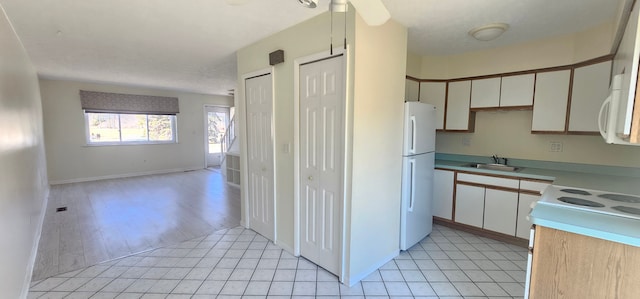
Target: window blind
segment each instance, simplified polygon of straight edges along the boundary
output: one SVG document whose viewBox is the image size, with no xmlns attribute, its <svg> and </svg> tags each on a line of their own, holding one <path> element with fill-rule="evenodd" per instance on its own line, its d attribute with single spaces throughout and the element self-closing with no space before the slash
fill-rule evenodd
<svg viewBox="0 0 640 299">
<path fill-rule="evenodd" d="M 80 96 L 82 109 L 86 112 L 95 113 L 117 113 L 140 114 L 175 115 L 179 112 L 178 97 L 170 97 L 126 94 L 100 92 L 80 90 Z"/>
</svg>

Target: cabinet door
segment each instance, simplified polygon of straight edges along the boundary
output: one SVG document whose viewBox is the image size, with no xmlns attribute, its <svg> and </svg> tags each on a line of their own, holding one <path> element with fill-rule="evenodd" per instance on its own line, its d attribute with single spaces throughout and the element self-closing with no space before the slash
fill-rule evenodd
<svg viewBox="0 0 640 299">
<path fill-rule="evenodd" d="M 604 62 L 577 68 L 574 71 L 570 113 L 569 116 L 569 132 L 598 132 L 598 115 L 601 105 L 609 94 L 609 90 L 611 66 L 611 61 Z"/>
<path fill-rule="evenodd" d="M 533 195 L 521 193 L 519 194 L 518 209 L 516 228 L 516 237 L 525 239 L 529 239 L 530 234 L 530 230 L 532 223 L 526 219 L 531 210 L 531 204 L 539 200 L 540 196 Z"/>
<path fill-rule="evenodd" d="M 405 79 L 405 101 L 418 101 L 419 99 L 419 82 L 411 79 Z"/>
<path fill-rule="evenodd" d="M 564 132 L 566 123 L 567 111 L 567 105 L 569 93 L 571 70 L 560 70 L 562 71 L 545 72 L 536 74 L 535 91 L 535 97 L 533 111 L 532 131 L 557 132 Z"/>
<path fill-rule="evenodd" d="M 436 108 L 436 129 L 444 129 L 445 102 L 446 100 L 446 82 L 420 82 L 420 93 L 419 97 L 420 101 L 434 105 Z"/>
<path fill-rule="evenodd" d="M 500 107 L 530 106 L 533 105 L 534 86 L 535 74 L 527 74 L 525 75 L 507 76 L 502 78 L 500 93 Z"/>
<path fill-rule="evenodd" d="M 481 228 L 483 225 L 483 214 L 484 204 L 485 188 L 481 187 L 466 185 L 457 183 L 456 186 L 456 199 L 455 218 L 455 222 L 461 223 Z"/>
<path fill-rule="evenodd" d="M 449 220 L 452 220 L 454 181 L 454 171 L 437 169 L 434 172 L 434 191 L 433 214 L 435 216 Z"/>
<path fill-rule="evenodd" d="M 445 130 L 469 130 L 470 108 L 470 103 L 471 81 L 448 82 L 448 89 L 447 104 Z"/>
<path fill-rule="evenodd" d="M 498 107 L 500 103 L 500 90 L 501 78 L 493 78 L 474 80 L 472 81 L 471 94 L 471 108 L 477 108 Z"/>
<path fill-rule="evenodd" d="M 518 204 L 518 192 L 499 190 L 487 188 L 485 192 L 484 220 L 483 224 L 483 228 L 489 230 L 509 235 L 514 236 L 516 231 L 516 219 Z"/>
</svg>

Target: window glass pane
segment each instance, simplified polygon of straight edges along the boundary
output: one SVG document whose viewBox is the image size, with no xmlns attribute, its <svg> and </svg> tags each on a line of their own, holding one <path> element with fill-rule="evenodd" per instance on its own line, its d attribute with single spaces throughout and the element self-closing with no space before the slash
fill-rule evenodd
<svg viewBox="0 0 640 299">
<path fill-rule="evenodd" d="M 122 134 L 122 141 L 147 141 L 147 130 L 146 115 L 128 114 L 121 114 L 120 117 L 121 126 Z"/>
<path fill-rule="evenodd" d="M 119 142 L 120 140 L 118 114 L 96 113 L 87 113 L 87 118 L 90 138 L 90 142 L 100 143 L 101 142 Z"/>
<path fill-rule="evenodd" d="M 149 141 L 173 141 L 172 120 L 175 116 L 165 115 L 148 115 L 149 123 Z"/>
</svg>

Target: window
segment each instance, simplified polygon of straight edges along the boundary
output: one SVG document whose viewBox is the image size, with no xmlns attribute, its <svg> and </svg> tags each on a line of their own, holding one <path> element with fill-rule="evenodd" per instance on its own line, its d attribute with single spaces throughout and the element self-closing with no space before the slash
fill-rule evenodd
<svg viewBox="0 0 640 299">
<path fill-rule="evenodd" d="M 92 145 L 109 144 L 138 144 L 161 143 L 175 143 L 177 139 L 176 136 L 176 115 L 134 114 L 110 113 L 99 113 L 85 112 L 85 119 L 87 131 L 87 142 Z"/>
</svg>

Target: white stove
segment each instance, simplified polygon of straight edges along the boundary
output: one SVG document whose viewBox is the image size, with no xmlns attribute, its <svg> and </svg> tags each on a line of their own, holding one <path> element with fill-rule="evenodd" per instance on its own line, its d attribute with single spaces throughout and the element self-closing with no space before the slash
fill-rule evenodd
<svg viewBox="0 0 640 299">
<path fill-rule="evenodd" d="M 640 196 L 586 189 L 552 185 L 545 190 L 538 204 L 556 206 L 572 209 L 576 209 L 591 212 L 640 220 Z"/>
</svg>

